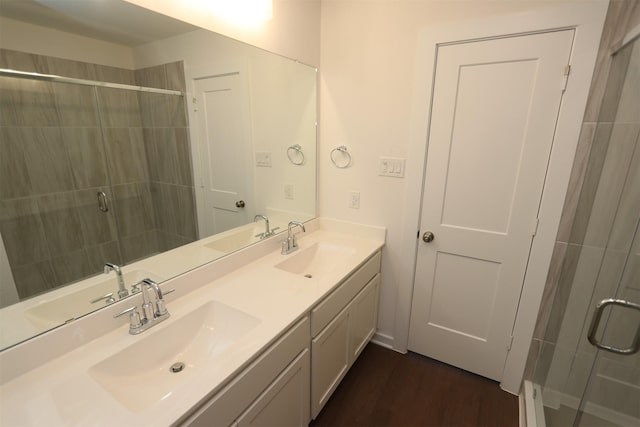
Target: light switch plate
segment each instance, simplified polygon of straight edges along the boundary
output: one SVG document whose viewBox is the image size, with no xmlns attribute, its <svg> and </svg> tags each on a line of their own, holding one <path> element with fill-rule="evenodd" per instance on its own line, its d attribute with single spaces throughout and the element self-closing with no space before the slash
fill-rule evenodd
<svg viewBox="0 0 640 427">
<path fill-rule="evenodd" d="M 255 152 L 255 156 L 256 166 L 259 167 L 272 167 L 272 157 L 271 152 Z"/>
<path fill-rule="evenodd" d="M 284 189 L 285 199 L 290 199 L 290 200 L 294 199 L 294 185 L 292 184 L 285 184 Z"/>
<path fill-rule="evenodd" d="M 349 207 L 353 209 L 359 209 L 360 207 L 360 193 L 356 191 L 351 191 L 350 194 L 349 203 Z"/>
<path fill-rule="evenodd" d="M 403 178 L 405 174 L 405 167 L 406 159 L 402 158 L 388 157 L 379 157 L 379 176 L 385 176 Z"/>
</svg>

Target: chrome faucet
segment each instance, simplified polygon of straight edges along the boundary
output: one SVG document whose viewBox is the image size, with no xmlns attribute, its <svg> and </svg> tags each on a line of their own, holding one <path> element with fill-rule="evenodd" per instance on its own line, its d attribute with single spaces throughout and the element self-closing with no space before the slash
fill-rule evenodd
<svg viewBox="0 0 640 427">
<path fill-rule="evenodd" d="M 262 240 L 271 236 L 275 235 L 275 231 L 279 229 L 279 227 L 274 228 L 273 230 L 270 230 L 270 225 L 268 217 L 265 215 L 261 215 L 259 214 L 254 216 L 254 222 L 256 222 L 260 219 L 264 220 L 265 221 L 266 231 L 262 233 L 255 235 L 255 237 L 259 237 L 261 241 Z"/>
<path fill-rule="evenodd" d="M 104 273 L 107 274 L 111 271 L 115 272 L 117 276 L 119 290 L 118 291 L 118 295 L 119 299 L 126 297 L 129 293 L 125 287 L 125 284 L 123 279 L 122 272 L 120 267 L 114 264 L 110 263 L 105 263 L 104 268 Z"/>
<path fill-rule="evenodd" d="M 288 225 L 288 234 L 286 239 L 281 242 L 281 254 L 286 255 L 298 249 L 296 238 L 294 233 L 292 232 L 293 228 L 297 226 L 301 228 L 303 232 L 306 232 L 304 224 L 298 221 L 291 221 Z"/>
<path fill-rule="evenodd" d="M 141 306 L 142 310 L 142 316 L 138 311 L 136 306 L 131 307 L 114 316 L 114 318 L 129 313 L 130 317 L 130 323 L 129 334 L 136 335 L 150 328 L 168 318 L 170 315 L 166 308 L 162 292 L 157 283 L 150 279 L 146 278 L 141 281 L 138 285 L 141 289 L 142 298 L 143 302 Z M 155 298 L 155 307 L 148 294 L 150 288 L 153 290 Z M 172 292 L 172 290 L 166 292 Z"/>
</svg>

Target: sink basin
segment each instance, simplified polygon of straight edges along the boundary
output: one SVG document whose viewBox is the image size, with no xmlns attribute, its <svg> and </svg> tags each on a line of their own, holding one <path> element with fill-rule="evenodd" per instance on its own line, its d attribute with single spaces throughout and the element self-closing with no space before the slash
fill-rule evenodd
<svg viewBox="0 0 640 427">
<path fill-rule="evenodd" d="M 113 291 L 115 300 L 117 300 L 118 283 L 116 273 L 110 273 L 106 275 L 97 276 L 69 286 L 79 287 L 79 290 L 46 300 L 25 311 L 25 316 L 37 327 L 51 327 L 59 325 L 67 321 L 81 316 L 104 306 L 106 302 L 100 301 L 92 304 L 91 301 Z M 123 273 L 123 277 L 126 287 L 130 290 L 131 286 L 145 278 L 149 278 L 157 282 L 165 280 L 154 274 L 144 270 L 132 270 Z M 82 286 L 85 282 L 87 286 Z"/>
<path fill-rule="evenodd" d="M 228 352 L 241 337 L 257 326 L 260 322 L 257 318 L 219 302 L 212 301 L 207 303 L 183 317 L 176 319 L 168 318 L 166 327 L 158 330 L 150 330 L 147 336 L 89 369 L 89 375 L 117 400 L 132 411 L 139 412 L 168 397 L 176 387 L 201 372 L 204 367 L 214 365 L 217 359 L 229 356 Z M 171 372 L 171 367 L 178 363 L 183 364 L 183 369 L 178 372 Z"/>
<path fill-rule="evenodd" d="M 225 237 L 213 241 L 205 245 L 205 247 L 222 252 L 227 253 L 235 251 L 250 244 L 257 242 L 260 239 L 254 236 L 258 233 L 252 228 L 238 231 Z"/>
<path fill-rule="evenodd" d="M 335 269 L 345 257 L 356 252 L 353 248 L 322 242 L 324 243 L 315 243 L 309 247 L 291 255 L 286 255 L 287 259 L 274 267 L 295 274 L 303 275 L 310 278 L 319 276 L 327 273 Z"/>
</svg>

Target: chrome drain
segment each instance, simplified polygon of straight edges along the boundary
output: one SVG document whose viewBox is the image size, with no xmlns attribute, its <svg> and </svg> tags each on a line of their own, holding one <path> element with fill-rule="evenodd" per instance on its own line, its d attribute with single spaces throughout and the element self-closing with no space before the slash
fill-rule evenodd
<svg viewBox="0 0 640 427">
<path fill-rule="evenodd" d="M 311 278 L 314 277 L 310 274 L 305 274 L 304 277 L 307 278 Z"/>
<path fill-rule="evenodd" d="M 175 373 L 181 372 L 185 367 L 185 364 L 181 362 L 177 362 L 173 364 L 172 364 L 170 368 L 170 372 Z"/>
</svg>

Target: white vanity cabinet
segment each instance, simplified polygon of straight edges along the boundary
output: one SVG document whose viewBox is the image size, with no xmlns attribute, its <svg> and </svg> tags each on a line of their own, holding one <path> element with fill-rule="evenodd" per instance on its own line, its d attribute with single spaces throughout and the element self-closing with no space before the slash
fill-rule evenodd
<svg viewBox="0 0 640 427">
<path fill-rule="evenodd" d="M 189 414 L 177 424 L 185 426 L 260 426 L 268 425 L 289 426 L 306 426 L 310 420 L 310 384 L 309 317 L 305 317 L 288 331 L 225 387 Z"/>
<path fill-rule="evenodd" d="M 364 347 L 374 335 L 376 329 L 380 280 L 380 251 L 374 255 L 311 311 L 312 350 L 311 405 L 312 418 L 316 417 L 339 384 Z"/>
</svg>

